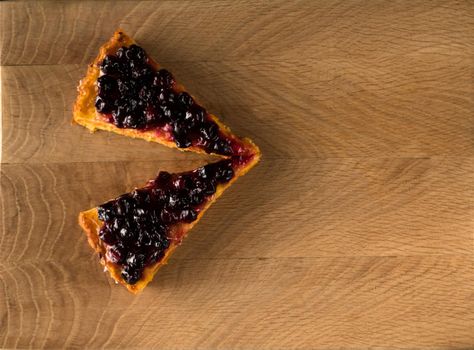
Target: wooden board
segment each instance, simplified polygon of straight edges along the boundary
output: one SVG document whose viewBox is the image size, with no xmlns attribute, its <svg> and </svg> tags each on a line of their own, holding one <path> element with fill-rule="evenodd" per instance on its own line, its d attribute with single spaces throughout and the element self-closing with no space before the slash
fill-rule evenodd
<svg viewBox="0 0 474 350">
<path fill-rule="evenodd" d="M 227 1 L 136 1 L 0 2 L 1 121 L 0 282 L 0 348 L 314 349 L 421 349 L 474 349 L 474 1 L 289 1 L 267 2 Z M 264 151 L 261 164 L 236 183 L 213 207 L 142 295 L 134 296 L 110 281 L 101 269 L 76 222 L 78 212 L 144 183 L 161 169 L 188 170 L 211 159 L 105 133 L 92 134 L 70 123 L 76 85 L 99 47 L 119 26 L 127 31 L 237 133 L 252 138 Z"/>
</svg>

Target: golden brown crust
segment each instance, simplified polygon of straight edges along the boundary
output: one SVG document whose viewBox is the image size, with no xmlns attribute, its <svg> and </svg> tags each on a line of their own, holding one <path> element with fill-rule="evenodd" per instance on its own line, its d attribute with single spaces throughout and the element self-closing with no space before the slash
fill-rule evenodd
<svg viewBox="0 0 474 350">
<path fill-rule="evenodd" d="M 99 65 L 106 55 L 116 52 L 119 47 L 132 45 L 136 42 L 122 31 L 124 30 L 117 30 L 109 41 L 100 48 L 99 54 L 88 68 L 87 74 L 80 82 L 78 88 L 79 93 L 73 108 L 73 121 L 87 128 L 92 132 L 99 130 L 109 131 L 134 138 L 138 138 L 153 142 L 156 142 L 172 148 L 177 148 L 182 151 L 189 151 L 199 153 L 206 153 L 202 148 L 192 146 L 187 148 L 178 148 L 173 140 L 171 141 L 169 135 L 164 135 L 158 134 L 153 130 L 144 131 L 132 129 L 122 129 L 117 127 L 111 123 L 104 121 L 100 114 L 96 112 L 94 104 L 97 93 L 96 81 L 100 73 Z M 210 116 L 218 125 L 225 137 L 238 140 L 249 154 L 256 154 L 260 152 L 257 146 L 248 138 L 237 138 L 226 125 L 225 125 L 214 115 L 210 114 Z M 176 83 L 174 88 L 177 93 L 185 90 L 184 86 Z M 160 65 L 150 58 L 151 65 L 156 69 L 160 69 Z"/>
</svg>

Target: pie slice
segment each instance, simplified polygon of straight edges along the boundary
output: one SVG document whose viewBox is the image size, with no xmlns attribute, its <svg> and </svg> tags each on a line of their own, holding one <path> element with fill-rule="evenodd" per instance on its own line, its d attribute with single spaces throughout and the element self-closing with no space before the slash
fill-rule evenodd
<svg viewBox="0 0 474 350">
<path fill-rule="evenodd" d="M 145 186 L 107 202 L 97 207 L 80 213 L 79 223 L 86 232 L 89 244 L 98 252 L 102 263 L 116 281 L 122 284 L 132 293 L 138 293 L 150 282 L 157 271 L 167 260 L 189 231 L 195 225 L 210 206 L 237 178 L 243 175 L 259 161 L 259 154 L 255 155 L 230 157 L 204 166 L 191 171 L 171 174 L 166 172 L 160 172 L 156 179 L 149 181 Z"/>
<path fill-rule="evenodd" d="M 236 137 L 216 116 L 209 113 L 187 92 L 183 86 L 177 83 L 170 72 L 162 68 L 146 54 L 147 53 L 122 31 L 118 30 L 108 42 L 101 47 L 99 54 L 89 67 L 86 77 L 82 79 L 78 88 L 79 94 L 74 106 L 73 121 L 93 131 L 99 129 L 113 132 L 131 137 L 157 142 L 167 146 L 202 153 L 207 153 L 225 156 L 249 155 L 260 153 L 256 145 L 249 139 Z"/>
</svg>

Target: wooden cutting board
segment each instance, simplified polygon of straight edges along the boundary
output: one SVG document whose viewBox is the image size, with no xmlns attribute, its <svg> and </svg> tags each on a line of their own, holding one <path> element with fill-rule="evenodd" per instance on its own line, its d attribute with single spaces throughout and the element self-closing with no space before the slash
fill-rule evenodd
<svg viewBox="0 0 474 350">
<path fill-rule="evenodd" d="M 0 2 L 2 123 L 0 241 L 0 348 L 29 348 L 289 349 L 384 348 L 411 349 L 474 348 L 474 1 L 288 1 L 262 2 L 246 1 L 138 1 Z M 250 137 L 262 148 L 263 162 L 238 182 L 217 202 L 143 294 L 135 297 L 113 283 L 101 269 L 76 221 L 78 212 L 142 184 L 162 169 L 173 171 L 190 169 L 206 162 L 206 158 L 102 132 L 94 134 L 70 123 L 76 85 L 100 46 L 118 26 L 128 32 L 238 134 Z"/>
</svg>

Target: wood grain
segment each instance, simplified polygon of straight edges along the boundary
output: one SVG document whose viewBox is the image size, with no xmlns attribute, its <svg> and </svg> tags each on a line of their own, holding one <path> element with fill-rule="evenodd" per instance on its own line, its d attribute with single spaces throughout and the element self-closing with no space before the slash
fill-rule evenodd
<svg viewBox="0 0 474 350">
<path fill-rule="evenodd" d="M 41 264 L 25 263 L 13 266 L 2 273 L 2 283 L 7 300 L 5 307 L 11 311 L 20 307 L 22 319 L 11 314 L 5 316 L 9 326 L 5 330 L 4 347 L 92 348 L 187 348 L 206 349 L 251 348 L 273 349 L 278 348 L 305 349 L 318 348 L 361 348 L 370 345 L 377 348 L 472 348 L 472 294 L 473 260 L 468 257 L 443 256 L 439 257 L 286 258 L 257 260 L 239 259 L 209 259 L 177 260 L 159 272 L 160 283 L 149 286 L 149 292 L 134 298 L 105 280 L 95 261 L 82 260 L 72 270 L 70 261 L 51 260 Z M 46 334 L 63 334 L 63 337 L 47 337 Z"/>
<path fill-rule="evenodd" d="M 447 160 L 443 159 L 333 160 L 268 161 L 264 159 L 258 167 L 235 184 L 206 215 L 206 219 L 196 227 L 193 242 L 185 245 L 180 249 L 182 255 L 188 258 L 218 257 L 222 258 L 283 257 L 432 255 L 443 254 L 472 255 L 472 222 L 464 218 L 474 213 L 472 206 L 474 167 L 472 159 Z M 4 247 L 13 262 L 23 259 L 22 252 L 25 248 L 40 255 L 47 252 L 37 251 L 38 245 L 51 246 L 56 234 L 51 234 L 51 225 L 68 225 L 54 227 L 57 235 L 70 234 L 76 235 L 80 232 L 75 219 L 78 212 L 141 185 L 160 170 L 179 171 L 199 166 L 198 162 L 161 161 L 157 162 L 126 162 L 25 165 L 4 164 L 2 170 L 3 222 L 5 226 Z M 18 244 L 17 239 L 27 236 L 27 244 Z M 318 169 L 309 174 L 306 170 L 312 166 Z M 292 187 L 297 185 L 297 190 L 284 191 Z M 52 241 L 40 243 L 49 237 Z M 252 191 L 260 186 L 261 191 Z"/>
<path fill-rule="evenodd" d="M 1 157 L 0 195 L 0 348 L 321 349 L 474 349 L 474 3 L 469 1 L 284 1 L 219 1 L 88 1 L 0 2 Z M 173 171 L 189 170 L 212 159 L 102 132 L 92 134 L 70 122 L 77 84 L 98 47 L 121 25 L 239 135 L 251 137 L 263 150 L 262 162 L 224 194 L 141 296 L 134 297 L 105 277 L 77 224 L 77 213 L 138 186 L 162 169 Z"/>
<path fill-rule="evenodd" d="M 171 64 L 178 77 L 212 111 L 219 115 L 238 134 L 249 136 L 261 147 L 265 157 L 275 158 L 354 157 L 423 157 L 437 155 L 473 156 L 472 138 L 474 122 L 474 93 L 472 77 L 469 73 L 470 67 L 461 65 L 441 68 L 425 73 L 412 69 L 411 80 L 398 87 L 400 79 L 389 81 L 381 91 L 379 83 L 374 86 L 368 80 L 380 80 L 383 76 L 358 68 L 359 75 L 366 71 L 365 76 L 351 78 L 353 68 L 346 67 L 346 78 L 330 83 L 317 72 L 304 77 L 305 71 L 317 65 L 315 61 L 289 69 L 286 65 L 270 65 L 259 63 L 232 68 L 232 64 Z M 109 160 L 127 160 L 131 157 L 146 160 L 152 155 L 169 158 L 179 154 L 165 148 L 125 139 L 115 135 L 99 133 L 92 135 L 80 127 L 70 127 L 70 117 L 78 81 L 85 73 L 85 67 L 75 65 L 4 67 L 5 93 L 9 98 L 4 100 L 4 162 L 87 161 Z M 293 75 L 305 80 L 309 90 L 290 89 Z M 348 79 L 357 80 L 352 88 L 345 87 Z M 94 152 L 96 148 L 105 146 L 106 154 Z M 272 90 L 265 89 L 268 83 Z M 326 68 L 320 67 L 320 74 Z"/>
<path fill-rule="evenodd" d="M 422 0 L 389 2 L 381 1 L 366 6 L 363 1 L 323 1 L 316 4 L 310 1 L 300 0 L 295 2 L 277 1 L 271 3 L 248 1 L 197 1 L 162 1 L 158 2 L 140 1 L 121 1 L 118 5 L 112 1 L 88 2 L 79 1 L 67 2 L 13 2 L 2 4 L 2 28 L 3 33 L 1 61 L 2 65 L 27 64 L 89 63 L 96 54 L 97 47 L 119 26 L 148 47 L 151 54 L 160 61 L 215 61 L 248 59 L 254 61 L 267 60 L 284 61 L 288 60 L 297 61 L 311 58 L 331 60 L 341 59 L 351 63 L 355 60 L 386 62 L 392 57 L 405 58 L 406 68 L 410 62 L 414 63 L 427 54 L 446 60 L 472 59 L 470 52 L 474 47 L 473 30 L 473 2 L 439 0 L 428 3 Z M 49 20 L 54 20 L 54 25 L 49 25 Z"/>
<path fill-rule="evenodd" d="M 383 340 L 396 334 L 400 338 L 389 344 L 403 347 L 445 345 L 466 346 L 472 338 L 473 278 L 472 222 L 465 217 L 474 215 L 471 204 L 473 164 L 471 160 L 398 159 L 361 161 L 347 160 L 266 161 L 237 183 L 210 211 L 158 278 L 143 295 L 135 300 L 104 277 L 76 224 L 76 212 L 142 183 L 142 177 L 151 177 L 157 169 L 183 170 L 198 164 L 171 161 L 148 163 L 125 162 L 31 165 L 5 164 L 1 178 L 3 225 L 2 256 L 7 305 L 2 316 L 10 325 L 4 332 L 5 347 L 23 347 L 32 339 L 35 348 L 46 341 L 44 330 L 35 330 L 43 316 L 55 325 L 50 331 L 60 330 L 78 342 L 57 337 L 45 347 L 83 347 L 90 338 L 79 336 L 88 329 L 98 333 L 93 346 L 129 347 L 134 346 L 225 348 L 243 346 L 273 349 L 278 344 L 288 347 L 385 345 Z M 125 339 L 116 335 L 130 319 L 134 320 L 132 336 Z M 149 302 L 157 313 L 164 312 L 172 318 L 158 323 L 150 315 Z M 94 308 L 103 313 L 101 320 L 85 313 L 80 305 Z M 19 326 L 25 334 L 16 332 L 20 319 L 11 317 L 12 309 L 29 321 Z M 168 331 L 178 329 L 173 335 L 182 341 L 165 340 Z M 298 339 L 288 335 L 288 322 L 291 330 L 298 329 Z M 301 191 L 281 192 L 297 183 Z M 319 170 L 307 178 L 310 163 Z M 265 332 L 253 336 L 251 325 Z M 67 319 L 58 321 L 58 313 L 67 313 Z M 153 330 L 152 338 L 141 337 Z M 272 179 L 262 185 L 261 178 Z M 258 193 L 251 190 L 264 185 Z M 202 333 L 216 335 L 208 339 Z"/>
</svg>

